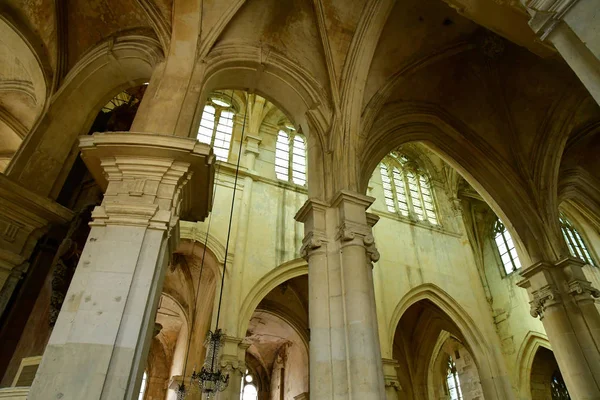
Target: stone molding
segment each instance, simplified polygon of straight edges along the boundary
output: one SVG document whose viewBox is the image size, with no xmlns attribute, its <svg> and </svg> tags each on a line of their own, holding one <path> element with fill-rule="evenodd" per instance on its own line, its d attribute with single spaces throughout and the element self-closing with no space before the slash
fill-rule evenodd
<svg viewBox="0 0 600 400">
<path fill-rule="evenodd" d="M 386 388 L 391 388 L 397 391 L 402 391 L 401 385 L 399 381 L 396 369 L 400 366 L 397 360 L 383 358 L 382 361 L 383 365 L 384 379 Z"/>
<path fill-rule="evenodd" d="M 557 288 L 553 285 L 547 285 L 540 289 L 533 291 L 532 294 L 533 299 L 530 302 L 530 315 L 535 318 L 540 317 L 541 320 L 544 315 L 544 311 L 549 307 L 556 304 L 561 303 L 560 294 Z"/>
<path fill-rule="evenodd" d="M 520 275 L 525 278 L 516 285 L 528 289 L 531 298 L 530 305 L 531 306 L 530 313 L 534 318 L 538 317 L 543 318 L 544 312 L 547 308 L 565 301 L 571 296 L 577 305 L 582 302 L 595 301 L 592 299 L 600 297 L 600 290 L 593 287 L 591 282 L 586 279 L 582 269 L 585 264 L 583 261 L 573 257 L 566 257 L 553 264 L 545 262 L 539 262 L 523 270 Z"/>
<path fill-rule="evenodd" d="M 301 255 L 306 259 L 317 252 L 321 253 L 325 251 L 324 245 L 333 241 L 340 243 L 342 247 L 350 245 L 363 246 L 371 262 L 377 262 L 380 257 L 371 228 L 380 220 L 378 215 L 364 211 L 373 203 L 374 198 L 349 191 L 341 191 L 333 197 L 332 202 L 325 202 L 314 199 L 309 199 L 298 212 L 295 217 L 296 221 L 304 223 L 305 227 L 305 235 L 301 249 Z M 337 226 L 332 230 L 328 223 L 328 210 L 337 211 Z"/>
<path fill-rule="evenodd" d="M 260 137 L 252 135 L 246 135 L 244 139 L 245 139 L 246 143 L 245 152 L 248 153 L 252 153 L 258 156 L 260 152 L 259 146 L 262 140 Z"/>
<path fill-rule="evenodd" d="M 94 209 L 92 225 L 124 225 L 143 226 L 151 229 L 170 230 L 178 225 L 179 217 L 194 221 L 203 220 L 209 212 L 212 201 L 212 190 L 195 191 L 199 187 L 211 187 L 214 179 L 214 156 L 208 145 L 200 143 L 195 139 L 143 133 L 121 132 L 112 132 L 80 137 L 80 146 L 82 157 L 91 173 L 105 193 L 103 204 Z"/>
<path fill-rule="evenodd" d="M 544 41 L 554 29 L 562 20 L 566 13 L 576 4 L 578 0 L 521 0 L 531 17 L 529 24 L 530 26 L 537 35 Z"/>
<path fill-rule="evenodd" d="M 224 369 L 226 373 L 237 372 L 243 374 L 246 369 L 245 359 L 246 351 L 250 345 L 246 343 L 240 338 L 232 336 L 225 336 L 223 339 L 222 352 L 220 362 L 220 366 Z"/>
</svg>

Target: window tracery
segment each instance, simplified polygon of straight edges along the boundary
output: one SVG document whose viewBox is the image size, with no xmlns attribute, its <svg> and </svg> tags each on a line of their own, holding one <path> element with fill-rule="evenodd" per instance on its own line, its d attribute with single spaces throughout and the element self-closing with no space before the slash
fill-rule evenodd
<svg viewBox="0 0 600 400">
<path fill-rule="evenodd" d="M 380 163 L 380 169 L 385 199 L 386 206 L 389 212 L 397 213 L 403 216 L 412 218 L 435 225 L 439 224 L 436 211 L 434 199 L 429 177 L 418 169 L 406 156 L 392 152 Z"/>
<path fill-rule="evenodd" d="M 494 238 L 498 252 L 506 274 L 510 274 L 520 268 L 521 266 L 513 240 L 510 234 L 500 219 L 497 220 L 494 226 Z"/>
<path fill-rule="evenodd" d="M 300 185 L 306 185 L 306 146 L 304 136 L 290 128 L 279 130 L 276 143 L 275 160 L 275 171 L 278 179 L 294 183 Z"/>
<path fill-rule="evenodd" d="M 202 115 L 197 137 L 200 142 L 208 144 L 213 148 L 217 160 L 227 161 L 228 159 L 232 136 L 233 128 L 233 122 L 235 113 L 230 103 L 218 98 L 212 98 L 205 106 Z"/>
<path fill-rule="evenodd" d="M 559 218 L 562 234 L 569 248 L 571 255 L 578 258 L 591 265 L 596 265 L 593 260 L 584 240 L 575 227 L 563 214 L 560 214 Z"/>
<path fill-rule="evenodd" d="M 247 369 L 242 377 L 241 389 L 240 394 L 240 400 L 257 400 L 258 396 L 258 391 L 254 381 L 254 377 Z"/>
<path fill-rule="evenodd" d="M 451 356 L 449 356 L 447 361 L 448 365 L 447 375 L 446 379 L 447 383 L 449 398 L 451 400 L 462 400 L 463 398 L 462 391 L 460 386 L 460 382 L 458 374 L 455 363 Z"/>
<path fill-rule="evenodd" d="M 552 400 L 569 400 L 571 399 L 569 394 L 565 383 L 561 374 L 559 370 L 556 370 L 552 375 L 550 384 L 551 386 L 551 390 Z"/>
</svg>

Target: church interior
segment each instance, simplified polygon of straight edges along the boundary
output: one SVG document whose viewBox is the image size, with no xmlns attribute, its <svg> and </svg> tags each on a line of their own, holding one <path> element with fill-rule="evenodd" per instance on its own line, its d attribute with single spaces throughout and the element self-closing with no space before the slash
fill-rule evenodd
<svg viewBox="0 0 600 400">
<path fill-rule="evenodd" d="M 0 400 L 127 400 L 600 400 L 600 162 L 600 4 L 593 0 L 5 0 L 0 5 Z"/>
</svg>

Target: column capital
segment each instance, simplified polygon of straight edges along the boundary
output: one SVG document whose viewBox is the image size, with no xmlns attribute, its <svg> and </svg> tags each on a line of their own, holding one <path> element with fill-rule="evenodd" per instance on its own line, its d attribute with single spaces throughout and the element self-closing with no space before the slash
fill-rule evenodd
<svg viewBox="0 0 600 400">
<path fill-rule="evenodd" d="M 388 388 L 392 388 L 397 391 L 402 390 L 399 380 L 398 381 L 397 369 L 399 366 L 398 360 L 382 358 L 385 387 Z"/>
<path fill-rule="evenodd" d="M 194 190 L 200 187 L 212 187 L 214 176 L 214 156 L 208 145 L 200 143 L 195 139 L 172 136 L 129 132 L 109 132 L 80 137 L 80 146 L 82 157 L 91 173 L 105 193 L 103 204 L 93 211 L 93 225 L 122 225 L 145 226 L 153 229 L 168 230 L 176 226 L 180 217 L 194 221 L 203 220 L 210 210 L 212 190 Z"/>
<path fill-rule="evenodd" d="M 541 40 L 545 40 L 559 23 L 560 23 L 565 15 L 579 0 L 521 0 L 531 17 L 529 24 L 533 31 L 539 36 Z"/>
<path fill-rule="evenodd" d="M 544 310 L 551 306 L 556 305 L 571 298 L 578 304 L 582 302 L 591 301 L 595 298 L 600 297 L 600 290 L 593 287 L 591 283 L 586 278 L 582 268 L 585 264 L 583 261 L 573 257 L 566 257 L 554 263 L 546 262 L 538 262 L 529 267 L 524 269 L 520 274 L 524 279 L 518 282 L 517 285 L 527 289 L 531 298 L 530 304 L 531 308 L 530 314 L 534 317 L 543 317 Z"/>
<path fill-rule="evenodd" d="M 228 372 L 236 371 L 244 373 L 246 368 L 245 357 L 246 352 L 250 345 L 242 340 L 242 338 L 231 336 L 225 336 L 223 339 L 223 343 L 220 366 Z"/>
</svg>

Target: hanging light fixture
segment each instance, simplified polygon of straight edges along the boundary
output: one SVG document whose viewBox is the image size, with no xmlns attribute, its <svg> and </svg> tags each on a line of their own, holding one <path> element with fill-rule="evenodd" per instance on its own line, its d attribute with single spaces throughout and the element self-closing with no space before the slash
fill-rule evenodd
<svg viewBox="0 0 600 400">
<path fill-rule="evenodd" d="M 247 109 L 244 115 L 234 183 L 225 252 L 225 257 L 224 261 L 215 328 L 214 332 L 209 330 L 204 344 L 207 350 L 204 364 L 199 372 L 193 371 L 190 378 L 190 386 L 197 386 L 200 392 L 206 394 L 209 400 L 218 393 L 226 389 L 229 383 L 229 375 L 224 373 L 219 367 L 220 353 L 225 335 L 219 327 L 223 292 L 225 278 L 227 265 L 227 260 L 235 201 L 241 156 L 242 147 L 244 136 L 247 112 Z M 183 400 L 189 393 L 185 383 L 185 363 L 182 383 L 178 386 L 177 395 L 177 400 Z M 211 212 L 206 237 L 206 243 L 208 243 L 208 237 L 212 216 Z M 205 259 L 203 255 L 198 288 L 199 289 L 200 280 Z M 233 102 L 233 90 L 230 97 Z M 196 292 L 196 300 L 197 302 L 198 289 Z M 204 255 L 206 251 L 206 244 L 204 247 Z M 188 340 L 188 353 L 190 343 Z M 213 193 L 213 201 L 215 197 Z"/>
</svg>

